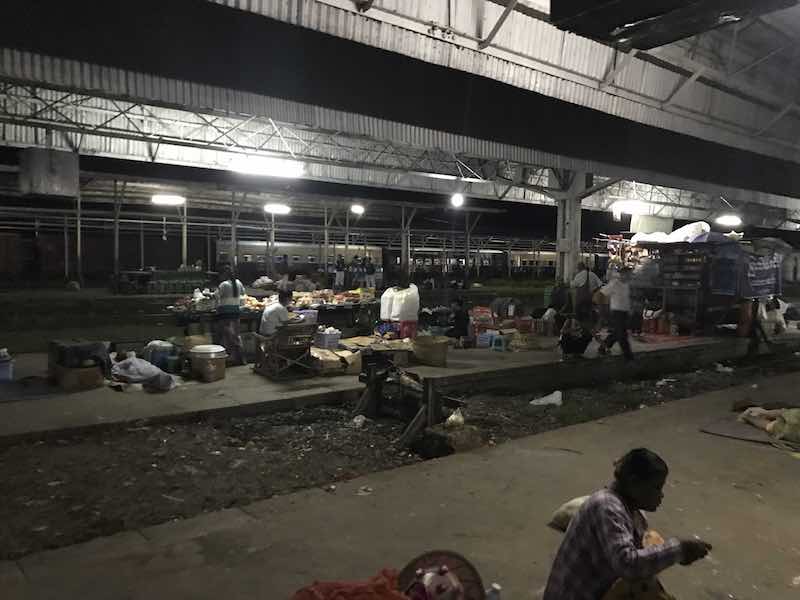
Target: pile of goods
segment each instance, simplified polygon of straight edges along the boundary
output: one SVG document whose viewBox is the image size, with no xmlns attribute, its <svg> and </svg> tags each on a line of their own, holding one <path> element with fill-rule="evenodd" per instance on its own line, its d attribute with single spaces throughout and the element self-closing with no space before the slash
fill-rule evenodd
<svg viewBox="0 0 800 600">
<path fill-rule="evenodd" d="M 214 312 L 217 308 L 218 302 L 216 296 L 207 288 L 201 291 L 198 287 L 191 296 L 178 298 L 172 306 L 168 306 L 167 310 L 176 313 L 199 312 Z"/>
<path fill-rule="evenodd" d="M 274 289 L 275 282 L 267 276 L 261 276 L 252 283 L 251 287 L 258 289 Z"/>
<path fill-rule="evenodd" d="M 267 299 L 260 300 L 252 296 L 244 295 L 241 300 L 241 308 L 246 311 L 263 312 L 266 305 L 272 303 Z"/>
<path fill-rule="evenodd" d="M 308 292 L 301 292 L 297 291 L 293 293 L 293 303 L 298 308 L 314 308 L 324 305 L 345 305 L 359 304 L 363 302 L 369 302 L 374 300 L 374 292 L 366 288 L 351 290 L 337 293 L 329 289 L 319 290 Z"/>
</svg>

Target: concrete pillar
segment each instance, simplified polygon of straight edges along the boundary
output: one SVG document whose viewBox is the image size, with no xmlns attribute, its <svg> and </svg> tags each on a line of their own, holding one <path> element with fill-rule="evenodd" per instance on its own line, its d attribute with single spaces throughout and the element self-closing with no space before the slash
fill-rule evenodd
<svg viewBox="0 0 800 600">
<path fill-rule="evenodd" d="M 557 246 L 556 281 L 570 282 L 573 276 L 580 256 L 581 226 L 581 201 L 580 194 L 587 189 L 587 180 L 586 173 L 577 171 L 569 174 L 570 181 L 564 192 L 557 199 Z"/>
</svg>

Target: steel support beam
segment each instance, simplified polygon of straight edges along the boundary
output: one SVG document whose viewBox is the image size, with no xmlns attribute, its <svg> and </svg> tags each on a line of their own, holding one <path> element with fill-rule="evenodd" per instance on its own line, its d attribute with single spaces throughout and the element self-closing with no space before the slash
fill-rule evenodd
<svg viewBox="0 0 800 600">
<path fill-rule="evenodd" d="M 140 261 L 140 270 L 144 271 L 145 267 L 145 250 L 144 227 L 144 221 L 141 221 L 140 224 L 139 239 Z"/>
<path fill-rule="evenodd" d="M 509 0 L 505 8 L 487 37 L 478 43 L 478 49 L 482 50 L 488 47 L 492 42 L 494 38 L 500 30 L 507 19 L 518 3 L 518 0 Z"/>
<path fill-rule="evenodd" d="M 68 218 L 65 214 L 64 218 L 63 231 L 64 255 L 64 275 L 65 281 L 69 281 L 70 273 L 70 263 L 69 240 Z"/>
<path fill-rule="evenodd" d="M 83 288 L 83 274 L 82 251 L 82 214 L 81 193 L 79 189 L 76 199 L 76 273 L 78 282 Z"/>
<path fill-rule="evenodd" d="M 691 76 L 687 77 L 676 86 L 662 104 L 663 108 L 667 107 L 674 103 L 679 94 L 686 88 L 693 84 L 705 73 L 706 69 L 704 68 L 700 68 L 691 74 Z"/>
<path fill-rule="evenodd" d="M 188 267 L 188 198 L 183 206 L 181 221 L 181 259 L 183 267 Z"/>
<path fill-rule="evenodd" d="M 118 196 L 117 182 L 115 179 L 114 184 L 114 206 L 113 213 L 114 217 L 113 232 L 113 266 L 115 279 L 115 283 L 118 280 L 120 272 L 120 259 L 119 255 L 120 251 L 120 243 L 119 236 L 120 230 L 119 223 L 122 201 L 122 197 Z M 123 182 L 123 195 L 125 185 Z"/>
</svg>

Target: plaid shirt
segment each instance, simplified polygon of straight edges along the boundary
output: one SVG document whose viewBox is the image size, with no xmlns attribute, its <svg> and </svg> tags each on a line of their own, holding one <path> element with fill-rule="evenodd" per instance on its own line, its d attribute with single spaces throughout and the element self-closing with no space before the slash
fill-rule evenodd
<svg viewBox="0 0 800 600">
<path fill-rule="evenodd" d="M 660 545 L 642 549 L 642 540 L 648 523 L 639 510 L 631 511 L 616 493 L 609 489 L 603 489 L 594 493 L 582 506 L 572 520 L 556 556 L 542 600 L 601 600 L 617 579 L 633 580 L 651 577 L 668 567 L 678 563 L 682 558 L 679 540 L 673 538 Z"/>
</svg>

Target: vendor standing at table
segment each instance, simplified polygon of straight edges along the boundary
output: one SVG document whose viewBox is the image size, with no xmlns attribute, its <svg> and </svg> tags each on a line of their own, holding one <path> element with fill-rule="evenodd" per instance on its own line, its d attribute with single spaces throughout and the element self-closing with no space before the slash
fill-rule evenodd
<svg viewBox="0 0 800 600">
<path fill-rule="evenodd" d="M 336 260 L 335 265 L 335 272 L 334 289 L 338 291 L 344 288 L 345 281 L 345 277 L 346 265 L 344 257 L 340 254 Z"/>
<path fill-rule="evenodd" d="M 609 277 L 609 283 L 601 289 L 602 293 L 609 297 L 612 330 L 599 349 L 600 354 L 608 354 L 615 343 L 619 344 L 626 362 L 634 359 L 628 336 L 628 326 L 631 308 L 630 279 L 631 269 L 623 267 L 616 274 Z"/>
<path fill-rule="evenodd" d="M 240 334 L 240 310 L 242 299 L 245 294 L 245 289 L 241 281 L 237 279 L 232 266 L 227 265 L 223 268 L 222 275 L 224 280 L 220 282 L 216 293 L 218 304 L 214 335 L 216 343 L 225 347 L 232 365 L 245 365 L 243 346 Z"/>
<path fill-rule="evenodd" d="M 455 338 L 464 338 L 468 337 L 469 323 L 470 319 L 468 311 L 465 309 L 463 300 L 460 298 L 455 298 L 451 305 L 451 327 L 448 331 L 447 336 Z"/>
<path fill-rule="evenodd" d="M 367 256 L 365 259 L 364 272 L 365 270 L 365 287 L 370 288 L 376 288 L 376 268 L 372 261 L 371 257 Z"/>
<path fill-rule="evenodd" d="M 278 294 L 278 302 L 267 305 L 263 312 L 259 329 L 259 333 L 266 337 L 270 337 L 274 335 L 279 327 L 284 326 L 289 320 L 289 314 L 288 307 L 292 301 L 292 292 L 288 291 L 280 291 Z"/>
</svg>

